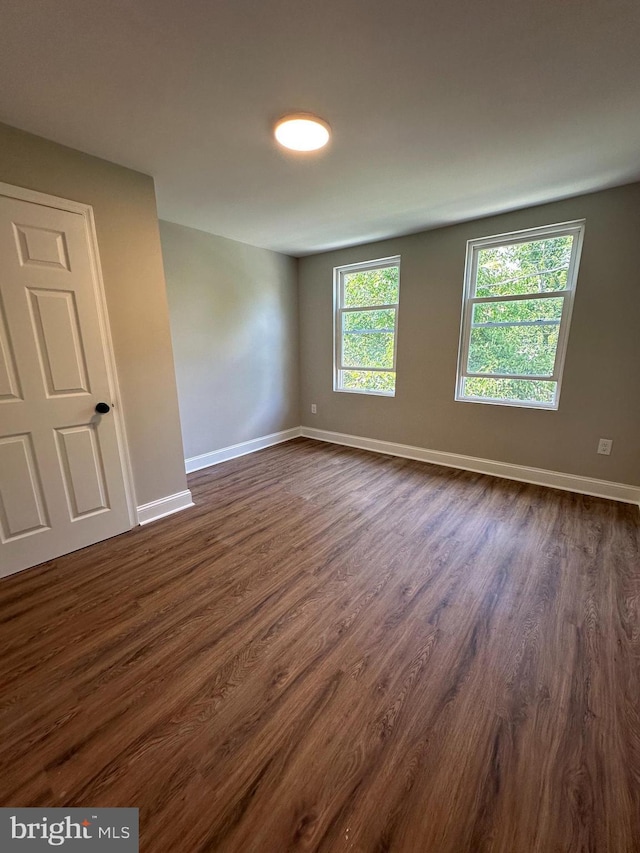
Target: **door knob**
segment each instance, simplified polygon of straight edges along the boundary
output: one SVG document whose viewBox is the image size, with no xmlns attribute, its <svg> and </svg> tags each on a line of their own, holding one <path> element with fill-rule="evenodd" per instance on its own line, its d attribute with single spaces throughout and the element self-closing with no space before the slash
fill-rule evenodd
<svg viewBox="0 0 640 853">
<path fill-rule="evenodd" d="M 111 408 L 110 405 L 105 402 L 99 402 L 95 407 L 95 411 L 99 414 L 105 414 L 109 412 Z"/>
</svg>

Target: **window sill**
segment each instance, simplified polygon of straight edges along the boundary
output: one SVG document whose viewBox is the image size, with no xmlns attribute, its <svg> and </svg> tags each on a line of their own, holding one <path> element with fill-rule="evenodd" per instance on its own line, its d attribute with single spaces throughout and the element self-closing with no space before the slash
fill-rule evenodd
<svg viewBox="0 0 640 853">
<path fill-rule="evenodd" d="M 518 408 L 535 409 L 545 411 L 558 411 L 558 403 L 547 404 L 538 402 L 512 401 L 456 396 L 455 399 L 456 402 L 470 403 L 477 403 L 486 405 L 503 406 Z"/>
<path fill-rule="evenodd" d="M 382 397 L 395 398 L 395 392 L 378 391 L 359 389 L 351 389 L 335 388 L 334 386 L 334 392 L 341 393 L 365 395 Z"/>
</svg>

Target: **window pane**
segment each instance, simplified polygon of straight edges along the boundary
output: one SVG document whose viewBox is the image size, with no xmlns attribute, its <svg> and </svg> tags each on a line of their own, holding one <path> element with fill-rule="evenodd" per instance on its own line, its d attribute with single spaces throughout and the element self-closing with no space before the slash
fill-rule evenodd
<svg viewBox="0 0 640 853">
<path fill-rule="evenodd" d="M 372 270 L 364 270 L 345 274 L 343 279 L 344 285 L 344 307 L 372 306 L 397 303 L 399 298 L 399 267 L 395 266 L 387 268 Z"/>
<path fill-rule="evenodd" d="M 510 375 L 553 375 L 563 298 L 546 299 L 474 304 L 471 333 L 469 344 L 468 371 L 474 373 L 488 373 Z"/>
<path fill-rule="evenodd" d="M 386 309 L 355 312 L 346 312 L 342 315 L 343 323 L 342 365 L 346 367 L 393 369 L 394 363 L 394 347 L 395 309 Z"/>
<path fill-rule="evenodd" d="M 526 299 L 514 301 L 479 303 L 474 305 L 472 322 L 473 326 L 486 323 L 542 323 L 552 321 L 559 323 L 561 318 L 564 301 L 564 297 L 553 297 L 542 299 Z"/>
<path fill-rule="evenodd" d="M 476 296 L 516 295 L 539 292 L 559 291 L 567 288 L 567 274 L 573 241 L 573 235 L 567 235 L 522 243 L 518 243 L 482 249 L 478 252 L 478 264 L 475 291 Z"/>
<path fill-rule="evenodd" d="M 515 402 L 534 402 L 550 404 L 554 404 L 557 382 L 534 380 L 492 379 L 472 377 L 463 379 L 463 396 Z"/>
<path fill-rule="evenodd" d="M 346 390 L 374 391 L 393 394 L 395 390 L 396 373 L 392 371 L 386 372 L 356 371 L 346 371 L 341 371 L 341 387 Z"/>
</svg>

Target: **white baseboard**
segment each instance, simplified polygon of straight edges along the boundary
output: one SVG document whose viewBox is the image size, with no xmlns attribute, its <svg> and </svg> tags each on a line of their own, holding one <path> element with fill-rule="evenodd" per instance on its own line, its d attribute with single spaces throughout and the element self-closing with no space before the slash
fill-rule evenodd
<svg viewBox="0 0 640 853">
<path fill-rule="evenodd" d="M 190 490 L 186 490 L 148 503 L 137 507 L 138 522 L 141 526 L 187 508 L 194 506 Z"/>
<path fill-rule="evenodd" d="M 588 495 L 640 505 L 640 486 L 624 484 L 475 457 L 423 448 L 414 446 L 306 427 L 302 426 L 264 436 L 186 459 L 185 466 L 188 474 L 258 450 L 302 436 L 322 441 L 425 462 Z M 141 524 L 191 505 L 189 491 L 137 508 Z M 171 503 L 182 495 L 188 495 L 188 502 L 173 508 L 161 508 L 164 502 Z M 143 522 L 141 511 L 150 516 Z"/>
<path fill-rule="evenodd" d="M 507 463 L 379 440 L 311 428 L 302 426 L 299 435 L 318 440 L 376 452 L 490 475 L 613 500 L 640 505 L 640 486 L 636 486 L 595 479 L 586 477 Z"/>
<path fill-rule="evenodd" d="M 237 457 L 252 453 L 261 449 L 287 441 L 300 436 L 301 432 L 299 427 L 274 433 L 251 440 L 185 459 L 186 472 L 191 473 Z"/>
</svg>

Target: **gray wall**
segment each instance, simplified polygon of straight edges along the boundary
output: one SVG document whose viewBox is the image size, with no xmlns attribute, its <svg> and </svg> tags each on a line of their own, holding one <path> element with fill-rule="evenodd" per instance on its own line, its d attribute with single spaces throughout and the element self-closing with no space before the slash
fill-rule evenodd
<svg viewBox="0 0 640 853">
<path fill-rule="evenodd" d="M 323 429 L 631 484 L 640 484 L 640 261 L 640 183 L 577 198 L 409 236 L 307 257 L 299 261 L 302 425 Z M 466 243 L 468 239 L 586 217 L 586 232 L 558 412 L 454 401 L 454 393 Z M 402 256 L 399 318 L 396 397 L 389 398 L 332 392 L 332 271 L 334 266 L 397 254 Z M 615 440 L 610 458 L 595 454 L 599 436 Z M 309 414 L 312 401 L 318 405 L 318 415 Z"/>
<path fill-rule="evenodd" d="M 160 226 L 169 300 L 185 457 L 192 457 L 299 425 L 297 261 L 287 256 L 167 222 L 161 222 Z"/>
<path fill-rule="evenodd" d="M 0 124 L 0 181 L 91 205 L 94 211 L 99 249 L 135 488 L 137 505 L 149 502 L 186 489 L 172 349 L 153 178 Z"/>
</svg>

